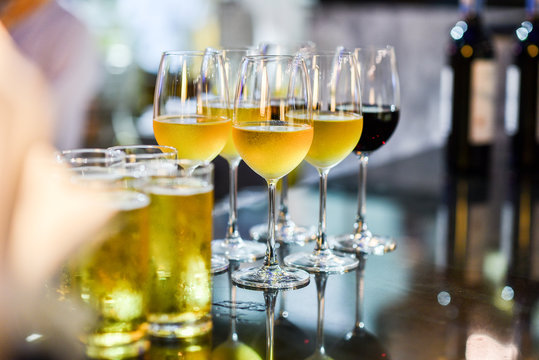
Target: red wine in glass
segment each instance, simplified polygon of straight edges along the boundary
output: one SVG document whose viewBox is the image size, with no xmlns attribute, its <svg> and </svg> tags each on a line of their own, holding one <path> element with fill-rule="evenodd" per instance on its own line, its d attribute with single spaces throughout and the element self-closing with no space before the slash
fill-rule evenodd
<svg viewBox="0 0 539 360">
<path fill-rule="evenodd" d="M 360 139 L 354 150 L 355 154 L 362 152 L 371 152 L 384 145 L 391 136 L 396 128 L 399 117 L 399 109 L 393 105 L 384 105 L 380 106 L 376 105 L 369 105 L 363 104 L 363 131 Z"/>
</svg>

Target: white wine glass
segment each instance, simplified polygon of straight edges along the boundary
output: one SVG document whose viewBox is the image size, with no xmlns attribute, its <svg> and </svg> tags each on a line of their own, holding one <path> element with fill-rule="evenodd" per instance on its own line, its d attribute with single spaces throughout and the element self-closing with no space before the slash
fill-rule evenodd
<svg viewBox="0 0 539 360">
<path fill-rule="evenodd" d="M 306 60 L 312 86 L 314 138 L 305 160 L 317 169 L 320 180 L 320 197 L 318 231 L 315 249 L 311 253 L 303 252 L 290 255 L 285 258 L 285 264 L 296 267 L 314 273 L 322 272 L 333 273 L 339 273 L 351 270 L 358 265 L 358 261 L 354 257 L 337 255 L 330 248 L 326 231 L 326 214 L 327 180 L 330 169 L 334 167 L 347 157 L 357 143 L 362 133 L 363 121 L 361 109 L 359 77 L 355 58 L 351 52 L 338 47 L 337 51 L 321 52 L 308 56 Z"/>
<path fill-rule="evenodd" d="M 359 159 L 359 181 L 358 210 L 353 233 L 341 235 L 334 238 L 335 248 L 340 251 L 354 253 L 359 251 L 371 254 L 382 255 L 395 249 L 396 243 L 391 237 L 375 235 L 368 229 L 366 218 L 366 184 L 367 166 L 370 153 L 376 150 L 385 144 L 394 132 L 398 122 L 400 109 L 400 91 L 395 52 L 393 46 L 375 47 L 357 48 L 354 52 L 357 59 L 361 82 L 364 123 L 363 133 L 354 150 Z"/>
<path fill-rule="evenodd" d="M 292 289 L 307 285 L 309 281 L 309 274 L 299 269 L 288 269 L 280 266 L 277 257 L 275 245 L 275 193 L 278 180 L 298 166 L 308 152 L 313 136 L 310 84 L 304 60 L 298 56 L 274 56 L 257 55 L 244 57 L 241 65 L 240 78 L 235 95 L 232 132 L 235 146 L 246 164 L 267 181 L 269 204 L 267 249 L 263 265 L 259 267 L 241 269 L 233 273 L 232 278 L 234 283 L 245 288 L 271 290 Z M 279 92 L 284 95 L 278 105 L 278 111 L 272 111 L 271 95 Z"/>
<path fill-rule="evenodd" d="M 237 181 L 238 167 L 241 161 L 241 157 L 236 148 L 232 139 L 231 133 L 220 155 L 227 160 L 229 167 L 229 215 L 225 237 L 221 239 L 212 240 L 212 253 L 223 256 L 229 260 L 244 262 L 251 262 L 263 257 L 265 253 L 265 244 L 254 241 L 247 241 L 242 238 L 238 230 L 237 195 Z M 229 90 L 229 94 L 233 94 L 236 86 L 240 64 L 243 56 L 250 55 L 254 55 L 258 53 L 258 49 L 246 47 L 247 48 L 234 48 L 218 50 L 222 54 Z M 216 113 L 220 110 L 229 118 L 233 110 L 233 104 L 230 102 L 226 108 L 219 108 L 215 106 L 213 109 Z"/>
<path fill-rule="evenodd" d="M 192 169 L 199 165 L 211 162 L 223 149 L 230 134 L 231 123 L 230 118 L 219 109 L 227 108 L 229 102 L 227 81 L 222 57 L 219 53 L 212 51 L 199 52 L 195 51 L 166 51 L 162 55 L 157 77 L 154 97 L 153 126 L 155 139 L 159 145 L 172 146 L 178 151 L 178 158 L 183 167 L 187 169 Z"/>
<path fill-rule="evenodd" d="M 292 219 L 289 212 L 288 191 L 289 185 L 288 174 L 280 180 L 280 198 L 278 216 L 277 214 L 275 237 L 277 242 L 287 244 L 295 244 L 302 245 L 316 238 L 316 227 L 312 226 L 307 227 L 296 224 Z M 313 53 L 317 45 L 310 41 L 290 43 L 278 43 L 264 42 L 259 44 L 258 49 L 262 55 L 301 55 Z M 268 235 L 267 230 L 267 224 L 257 224 L 250 229 L 250 234 L 253 239 L 258 240 L 266 240 Z M 275 94 L 276 99 L 280 94 Z M 278 102 L 278 99 L 273 100 Z"/>
</svg>

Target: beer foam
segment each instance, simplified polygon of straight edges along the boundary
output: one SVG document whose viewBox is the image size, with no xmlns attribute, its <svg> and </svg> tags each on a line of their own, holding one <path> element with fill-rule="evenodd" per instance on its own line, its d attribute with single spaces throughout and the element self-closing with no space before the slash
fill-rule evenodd
<svg viewBox="0 0 539 360">
<path fill-rule="evenodd" d="M 195 182 L 191 182 L 187 183 L 167 185 L 152 185 L 147 187 L 146 190 L 152 194 L 158 195 L 177 196 L 187 196 L 200 194 L 210 192 L 213 190 L 213 185 L 205 183 Z"/>
</svg>

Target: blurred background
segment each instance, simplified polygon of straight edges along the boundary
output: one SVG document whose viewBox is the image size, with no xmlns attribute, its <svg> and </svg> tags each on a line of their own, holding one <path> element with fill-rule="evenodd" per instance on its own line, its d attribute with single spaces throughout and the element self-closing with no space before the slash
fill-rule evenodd
<svg viewBox="0 0 539 360">
<path fill-rule="evenodd" d="M 442 146 L 447 132 L 440 116 L 440 73 L 445 62 L 450 30 L 460 16 L 457 0 L 332 1 L 328 0 L 113 0 L 41 0 L 33 3 L 57 4 L 81 24 L 76 26 L 50 19 L 39 24 L 40 28 L 54 27 L 58 29 L 48 37 L 35 37 L 40 31 L 31 15 L 22 21 L 34 24 L 32 36 L 17 38 L 17 32 L 28 33 L 22 24 L 7 28 L 22 45 L 23 50 L 38 63 L 56 51 L 68 53 L 76 64 L 61 88 L 62 125 L 57 130 L 57 147 L 104 147 L 119 144 L 154 143 L 152 124 L 152 106 L 155 77 L 162 51 L 203 49 L 208 46 L 228 47 L 257 44 L 263 41 L 287 43 L 311 40 L 320 48 L 329 49 L 341 44 L 351 48 L 371 44 L 390 44 L 395 46 L 401 83 L 402 109 L 398 127 L 388 144 L 373 154 L 371 164 L 375 166 Z M 492 32 L 498 68 L 496 125 L 498 142 L 504 142 L 503 129 L 505 70 L 510 61 L 515 29 L 525 18 L 524 0 L 486 0 L 483 17 L 487 28 Z M 333 177 L 340 172 L 357 171 L 356 159 L 351 157 L 333 171 Z M 227 167 L 223 159 L 217 159 L 218 172 Z M 224 185 L 215 191 L 219 197 L 228 188 Z M 42 51 L 34 51 L 38 40 L 42 43 Z M 240 175 L 240 187 L 250 181 Z M 304 172 L 315 171 L 304 166 Z"/>
</svg>

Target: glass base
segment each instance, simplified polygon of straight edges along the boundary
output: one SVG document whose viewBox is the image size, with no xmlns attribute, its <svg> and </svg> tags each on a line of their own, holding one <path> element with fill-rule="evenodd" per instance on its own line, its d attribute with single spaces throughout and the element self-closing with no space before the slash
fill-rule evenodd
<svg viewBox="0 0 539 360">
<path fill-rule="evenodd" d="M 211 260 L 211 273 L 212 275 L 216 275 L 224 272 L 228 269 L 229 265 L 229 262 L 225 257 L 217 255 L 212 255 Z"/>
<path fill-rule="evenodd" d="M 300 269 L 282 268 L 278 265 L 241 269 L 232 273 L 232 280 L 234 284 L 240 287 L 253 290 L 287 290 L 300 288 L 308 285 L 310 280 L 308 273 Z"/>
<path fill-rule="evenodd" d="M 302 245 L 308 242 L 316 239 L 317 230 L 315 226 L 305 227 L 298 226 L 291 222 L 285 225 L 278 223 L 276 225 L 275 239 L 278 243 Z M 256 241 L 267 241 L 268 235 L 268 224 L 259 224 L 252 227 L 249 232 L 252 239 Z"/>
<path fill-rule="evenodd" d="M 252 262 L 265 256 L 266 250 L 266 245 L 264 244 L 253 241 L 243 241 L 243 240 L 232 242 L 221 239 L 212 241 L 212 253 L 218 255 L 222 256 L 230 260 L 241 262 Z"/>
<path fill-rule="evenodd" d="M 305 359 L 306 360 L 333 360 L 333 358 L 329 356 L 324 353 L 318 351 L 313 354 Z"/>
<path fill-rule="evenodd" d="M 285 265 L 296 267 L 311 273 L 343 273 L 354 269 L 358 266 L 359 262 L 355 257 L 347 256 L 341 256 L 334 254 L 330 249 L 323 251 L 315 251 L 311 253 L 297 253 L 287 256 L 284 260 Z"/>
<path fill-rule="evenodd" d="M 168 314 L 160 315 L 153 315 L 149 314 L 149 320 L 148 335 L 155 338 L 166 339 L 180 339 L 196 337 L 210 332 L 212 328 L 211 315 L 206 315 L 196 320 L 179 322 L 170 322 L 155 320 L 155 318 L 166 318 Z"/>
<path fill-rule="evenodd" d="M 126 343 L 119 343 L 115 340 L 129 335 L 121 333 L 111 333 L 105 334 L 96 335 L 100 338 L 98 342 L 91 339 L 95 336 L 89 336 L 85 349 L 87 358 L 110 359 L 125 359 L 138 357 L 144 353 L 149 349 L 149 342 L 146 338 L 140 337 L 136 340 Z M 109 341 L 114 345 L 107 346 L 104 344 Z"/>
<path fill-rule="evenodd" d="M 363 252 L 363 253 L 375 255 L 383 255 L 396 249 L 396 242 L 391 237 L 375 235 L 366 235 L 359 233 L 361 234 L 346 234 L 330 238 L 335 250 L 342 252 L 351 253 Z"/>
</svg>

